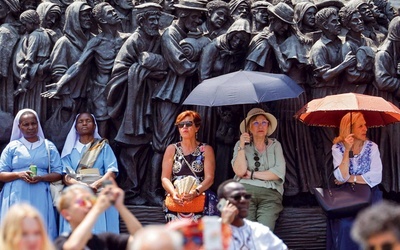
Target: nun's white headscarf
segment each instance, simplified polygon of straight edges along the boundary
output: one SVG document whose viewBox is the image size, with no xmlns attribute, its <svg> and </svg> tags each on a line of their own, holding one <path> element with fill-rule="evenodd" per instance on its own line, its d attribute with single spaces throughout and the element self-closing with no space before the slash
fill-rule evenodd
<svg viewBox="0 0 400 250">
<path fill-rule="evenodd" d="M 70 154 L 75 146 L 77 140 L 79 140 L 79 135 L 76 129 L 76 123 L 77 119 L 80 115 L 79 113 L 75 118 L 74 122 L 66 138 L 64 146 L 61 154 L 61 158 L 62 158 Z M 94 133 L 94 138 L 101 139 L 101 137 L 98 132 L 98 128 L 96 120 L 93 114 L 90 115 L 94 118 L 93 119 L 95 124 L 96 125 Z"/>
<path fill-rule="evenodd" d="M 44 135 L 43 130 L 41 126 L 39 118 L 37 114 L 34 110 L 30 109 L 21 109 L 17 114 L 14 119 L 11 136 L 10 138 L 10 142 L 14 140 L 17 140 L 23 137 L 23 135 L 18 125 L 19 125 L 21 116 L 26 112 L 29 112 L 34 114 L 37 120 L 38 124 L 38 131 L 37 135 L 43 139 L 45 138 Z"/>
</svg>

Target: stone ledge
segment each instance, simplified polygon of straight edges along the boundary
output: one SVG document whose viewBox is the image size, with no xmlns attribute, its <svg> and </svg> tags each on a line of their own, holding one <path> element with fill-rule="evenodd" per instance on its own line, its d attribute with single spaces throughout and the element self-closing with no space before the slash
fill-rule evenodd
<svg viewBox="0 0 400 250">
<path fill-rule="evenodd" d="M 285 243 L 290 249 L 301 249 L 314 250 L 325 249 L 326 239 L 326 218 L 320 207 L 285 207 L 278 220 L 275 232 Z M 161 207 L 141 206 L 127 205 L 128 209 L 136 216 L 143 225 L 156 224 L 165 224 L 164 214 Z M 120 226 L 121 233 L 126 233 L 127 231 L 125 224 L 121 221 Z"/>
</svg>

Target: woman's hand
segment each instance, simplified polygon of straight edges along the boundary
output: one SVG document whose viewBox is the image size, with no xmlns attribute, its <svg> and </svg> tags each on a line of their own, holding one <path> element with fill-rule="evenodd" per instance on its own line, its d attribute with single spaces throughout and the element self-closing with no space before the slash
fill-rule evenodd
<svg viewBox="0 0 400 250">
<path fill-rule="evenodd" d="M 179 196 L 177 192 L 173 192 L 172 197 L 175 203 L 182 205 L 183 203 L 183 199 Z"/>
<path fill-rule="evenodd" d="M 246 171 L 245 175 L 244 175 L 240 178 L 245 179 L 250 179 L 251 177 L 251 171 L 247 170 Z"/>
<path fill-rule="evenodd" d="M 250 141 L 250 134 L 245 132 L 246 133 L 242 133 L 240 137 L 240 145 L 239 145 L 240 147 L 244 147 L 246 143 L 249 143 Z"/>
<path fill-rule="evenodd" d="M 192 190 L 188 193 L 184 193 L 182 198 L 184 202 L 185 201 L 190 201 L 197 197 L 198 196 L 195 190 Z"/>
<path fill-rule="evenodd" d="M 343 142 L 346 149 L 346 150 L 350 151 L 352 148 L 354 144 L 354 134 L 349 134 L 344 140 L 344 142 Z"/>
<path fill-rule="evenodd" d="M 345 183 L 343 182 L 338 181 L 340 180 L 335 179 L 334 182 L 336 185 L 341 185 Z"/>
<path fill-rule="evenodd" d="M 20 179 L 28 183 L 31 183 L 31 176 L 32 172 L 29 170 L 24 171 L 18 172 L 18 176 L 19 178 Z"/>
</svg>

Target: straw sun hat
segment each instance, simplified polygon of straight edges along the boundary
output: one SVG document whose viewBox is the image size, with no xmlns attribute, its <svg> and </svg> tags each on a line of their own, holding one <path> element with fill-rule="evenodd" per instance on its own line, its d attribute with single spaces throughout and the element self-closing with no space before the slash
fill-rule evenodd
<svg viewBox="0 0 400 250">
<path fill-rule="evenodd" d="M 247 132 L 246 131 L 246 126 L 251 118 L 255 116 L 261 115 L 265 116 L 269 123 L 268 129 L 267 136 L 271 135 L 276 129 L 277 125 L 277 119 L 271 114 L 266 112 L 262 109 L 258 108 L 252 108 L 248 113 L 246 118 L 242 121 L 240 125 L 240 129 L 241 133 Z"/>
</svg>

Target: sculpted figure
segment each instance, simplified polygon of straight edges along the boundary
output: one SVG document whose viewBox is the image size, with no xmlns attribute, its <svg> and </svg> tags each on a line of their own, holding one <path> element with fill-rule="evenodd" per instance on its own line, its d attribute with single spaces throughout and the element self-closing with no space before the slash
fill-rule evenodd
<svg viewBox="0 0 400 250">
<path fill-rule="evenodd" d="M 250 20 L 251 19 L 250 6 L 250 1 L 246 0 L 230 0 L 229 3 L 230 13 L 233 20 L 238 20 L 236 19 L 242 18 Z"/>
<path fill-rule="evenodd" d="M 382 26 L 387 29 L 390 21 L 395 17 L 397 13 L 396 12 L 390 2 L 386 0 L 374 0 L 373 3 L 373 9 L 375 18 L 378 24 Z"/>
<path fill-rule="evenodd" d="M 336 8 L 328 7 L 329 8 L 324 8 L 317 12 L 316 17 L 316 23 L 322 31 L 322 36 L 312 47 L 310 51 L 310 63 L 314 68 L 314 76 L 316 81 L 311 90 L 312 99 L 325 97 L 327 95 L 336 94 L 340 86 L 340 78 L 345 69 L 355 65 L 356 61 L 355 56 L 350 52 L 342 59 L 341 51 L 342 47 L 342 43 L 338 36 L 341 31 L 341 28 Z M 335 136 L 333 129 L 329 128 L 321 128 L 317 127 L 313 129 L 315 134 L 313 142 L 316 148 L 317 162 L 318 166 L 323 166 L 325 182 L 327 182 L 328 172 L 331 168 L 332 164 L 331 147 L 332 142 Z"/>
<path fill-rule="evenodd" d="M 108 137 L 109 127 L 108 120 L 109 120 L 105 90 L 106 85 L 110 79 L 111 73 L 115 58 L 124 41 L 128 36 L 128 34 L 122 34 L 117 30 L 120 24 L 120 20 L 114 8 L 108 3 L 103 2 L 96 5 L 93 9 L 93 15 L 101 31 L 97 36 L 89 40 L 85 48 L 78 61 L 71 66 L 60 80 L 56 84 L 57 90 L 61 90 L 64 85 L 68 84 L 84 71 L 90 68 L 91 75 L 90 80 L 90 84 L 88 92 L 88 103 L 91 110 L 95 116 L 98 126 L 99 133 L 104 137 Z M 57 92 L 48 95 L 49 98 Z"/>
<path fill-rule="evenodd" d="M 44 2 L 40 4 L 39 5 L 36 10 L 39 15 L 40 21 L 40 26 L 48 31 L 49 30 L 51 30 L 55 33 L 49 32 L 49 33 L 52 37 L 52 39 L 55 43 L 63 34 L 62 35 L 61 25 L 61 8 L 56 4 L 49 2 Z"/>
<path fill-rule="evenodd" d="M 269 19 L 270 25 L 252 39 L 249 46 L 249 50 L 245 64 L 245 70 L 269 72 L 270 73 L 279 73 L 287 71 L 287 68 L 281 69 L 284 64 L 282 54 L 280 50 L 279 45 L 289 37 L 289 25 L 293 24 L 293 9 L 288 5 L 284 3 L 278 3 L 278 4 L 269 8 Z M 282 63 L 278 63 L 279 60 Z"/>
<path fill-rule="evenodd" d="M 391 102 L 398 107 L 400 104 L 400 81 L 399 76 L 400 62 L 396 52 L 400 50 L 400 17 L 396 17 L 389 23 L 388 35 L 376 54 L 374 71 L 375 75 L 375 81 L 373 82 L 376 88 L 373 94 L 382 97 Z M 383 179 L 382 184 L 386 191 L 400 192 L 400 183 L 393 173 L 395 173 L 399 170 L 400 156 L 400 142 L 396 138 L 398 133 L 400 133 L 400 124 L 394 124 L 380 129 L 381 133 L 379 140 L 376 142 L 379 144 L 382 157 L 383 169 Z"/>
<path fill-rule="evenodd" d="M 198 27 L 202 22 L 201 17 L 206 8 L 202 2 L 190 0 L 182 0 L 175 6 L 178 19 L 171 24 L 164 32 L 161 38 L 161 49 L 170 69 L 164 80 L 160 82 L 155 91 L 153 97 L 154 108 L 153 119 L 154 129 L 152 146 L 155 151 L 152 160 L 152 165 L 151 169 L 156 171 L 149 176 L 150 180 L 159 180 L 163 155 L 167 146 L 176 140 L 177 135 L 174 126 L 175 119 L 182 109 L 181 103 L 193 88 L 193 84 L 198 82 L 196 75 L 198 63 L 195 61 L 190 61 L 178 43 L 186 38 L 189 32 L 196 32 Z M 157 181 L 149 190 L 153 191 L 157 189 L 161 192 L 157 194 L 160 198 L 163 196 L 161 187 L 157 186 L 160 182 Z"/>
<path fill-rule="evenodd" d="M 59 150 L 61 150 L 67 135 L 68 129 L 72 124 L 76 114 L 81 111 L 85 111 L 85 105 L 82 105 L 86 99 L 88 78 L 89 78 L 88 68 L 83 69 L 80 76 L 74 78 L 71 84 L 59 85 L 55 84 L 65 75 L 67 71 L 74 63 L 78 61 L 87 43 L 93 36 L 90 32 L 91 24 L 91 8 L 88 4 L 79 1 L 71 3 L 66 11 L 66 21 L 64 29 L 64 34 L 56 43 L 51 53 L 50 59 L 51 63 L 52 79 L 53 84 L 49 87 L 56 87 L 47 92 L 44 96 L 53 97 L 55 94 L 59 99 L 51 99 L 53 114 L 46 123 L 45 128 L 46 133 L 56 145 Z"/>
<path fill-rule="evenodd" d="M 212 40 L 220 35 L 225 34 L 228 29 L 231 22 L 230 23 L 229 5 L 225 2 L 221 0 L 215 0 L 208 2 L 206 6 L 207 10 L 207 19 L 203 24 L 199 26 L 199 31 L 201 31 L 203 35 L 211 39 Z"/>
<path fill-rule="evenodd" d="M 227 33 L 220 36 L 204 47 L 200 60 L 199 67 L 199 71 L 200 81 L 213 77 L 239 70 L 243 68 L 244 64 L 243 58 L 245 57 L 250 39 L 251 28 L 247 19 L 237 19 L 228 30 Z"/>
<path fill-rule="evenodd" d="M 21 10 L 22 12 L 28 10 L 36 10 L 37 7 L 41 1 L 37 0 L 21 0 L 20 2 Z"/>
<path fill-rule="evenodd" d="M 345 25 L 348 31 L 346 35 L 345 42 L 342 47 L 342 57 L 345 57 L 349 52 L 354 55 L 356 55 L 358 48 L 362 46 L 375 47 L 373 41 L 362 34 L 364 27 L 361 15 L 356 7 L 351 4 L 351 2 L 340 10 L 339 14 L 341 21 L 341 23 Z M 342 93 L 353 92 L 362 94 L 366 92 L 367 84 L 371 82 L 374 76 L 372 71 L 368 72 L 364 71 L 360 72 L 357 69 L 357 65 L 353 65 L 352 67 L 348 67 L 345 71 L 344 79 L 343 80 L 339 92 Z"/>
<path fill-rule="evenodd" d="M 17 89 L 14 93 L 16 97 L 16 106 L 18 110 L 25 108 L 30 108 L 36 110 L 40 118 L 45 121 L 47 111 L 46 100 L 39 95 L 45 90 L 45 86 L 50 80 L 50 64 L 49 59 L 52 48 L 54 44 L 48 31 L 39 26 L 40 21 L 38 13 L 34 10 L 27 10 L 22 13 L 20 17 L 21 24 L 25 26 L 26 34 L 22 39 L 16 53 L 17 62 L 15 66 L 17 67 L 16 78 L 20 80 Z"/>
<path fill-rule="evenodd" d="M 20 13 L 20 4 L 18 0 L 0 0 L 0 24 L 1 22 L 0 31 L 0 97 L 0 110 L 14 115 L 14 102 L 13 97 L 14 87 L 12 67 L 12 57 L 18 41 L 20 37 L 19 30 L 19 25 L 17 22 L 18 16 Z"/>
<path fill-rule="evenodd" d="M 118 123 L 118 131 L 115 140 L 118 144 L 120 148 L 120 171 L 122 172 L 119 183 L 126 193 L 126 200 L 138 205 L 146 203 L 145 173 L 154 172 L 150 169 L 151 145 L 153 129 L 152 122 L 151 96 L 157 83 L 163 78 L 166 73 L 167 64 L 161 55 L 159 25 L 161 6 L 154 3 L 147 3 L 136 6 L 138 27 L 132 35 L 125 42 L 116 57 L 111 77 L 106 90 L 110 116 L 114 122 Z M 148 180 L 151 182 L 159 182 L 159 178 Z M 151 196 L 147 201 L 152 201 Z M 142 196 L 139 195 L 143 191 Z"/>
<path fill-rule="evenodd" d="M 127 33 L 131 33 L 135 31 L 133 16 L 133 7 L 134 9 L 133 1 L 129 0 L 112 0 L 108 2 L 113 6 L 121 20 L 121 31 Z"/>
<path fill-rule="evenodd" d="M 298 30 L 309 38 L 314 42 L 315 42 L 320 38 L 320 34 L 321 32 L 317 27 L 315 20 L 315 15 L 317 12 L 317 6 L 314 4 L 310 2 L 304 1 L 306 2 L 300 2 L 295 5 L 294 10 L 294 20 L 297 25 Z"/>
<path fill-rule="evenodd" d="M 357 7 L 361 15 L 364 22 L 364 26 L 363 35 L 373 40 L 375 44 L 375 46 L 379 46 L 383 41 L 384 40 L 386 35 L 384 34 L 388 31 L 381 26 L 379 24 L 378 26 L 370 5 L 366 2 L 363 0 L 351 0 L 354 1 L 352 4 Z"/>
<path fill-rule="evenodd" d="M 260 32 L 266 27 L 269 25 L 268 14 L 268 7 L 272 7 L 272 4 L 266 1 L 256 1 L 251 4 L 252 22 L 253 20 L 252 27 L 252 34 L 256 34 Z"/>
</svg>

